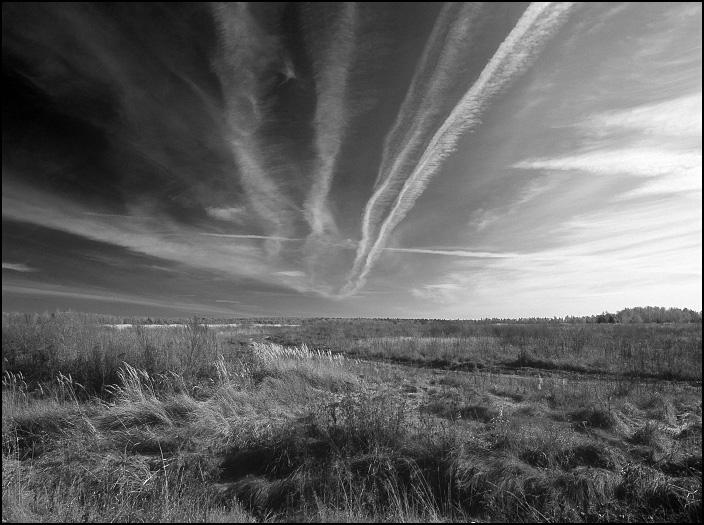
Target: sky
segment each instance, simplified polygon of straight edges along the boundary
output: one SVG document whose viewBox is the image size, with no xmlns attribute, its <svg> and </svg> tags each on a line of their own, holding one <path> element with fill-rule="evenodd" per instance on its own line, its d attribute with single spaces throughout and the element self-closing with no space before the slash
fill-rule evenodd
<svg viewBox="0 0 704 525">
<path fill-rule="evenodd" d="M 702 3 L 408 3 L 2 3 L 2 311 L 76 311 L 142 316 L 511 318 L 586 315 L 648 305 L 702 310 Z"/>
</svg>

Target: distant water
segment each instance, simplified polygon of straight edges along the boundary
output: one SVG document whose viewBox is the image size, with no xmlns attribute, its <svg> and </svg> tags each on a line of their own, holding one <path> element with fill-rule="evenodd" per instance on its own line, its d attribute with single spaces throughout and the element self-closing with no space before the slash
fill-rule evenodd
<svg viewBox="0 0 704 525">
<path fill-rule="evenodd" d="M 185 328 L 187 324 L 135 324 L 137 325 L 129 324 L 106 324 L 102 326 L 119 330 L 127 329 L 136 326 L 146 328 Z M 248 325 L 238 324 L 210 324 L 204 325 L 210 328 L 220 328 L 243 327 L 297 327 L 301 324 L 274 324 L 257 323 Z"/>
</svg>

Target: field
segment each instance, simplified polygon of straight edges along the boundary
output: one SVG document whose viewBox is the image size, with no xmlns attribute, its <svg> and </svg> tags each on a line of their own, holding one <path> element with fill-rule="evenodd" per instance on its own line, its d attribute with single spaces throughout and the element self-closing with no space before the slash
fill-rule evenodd
<svg viewBox="0 0 704 525">
<path fill-rule="evenodd" d="M 205 323 L 197 318 L 154 326 L 74 313 L 31 315 L 4 313 L 2 331 L 3 378 L 2 413 L 2 521 L 142 521 L 255 522 L 261 521 L 604 522 L 702 522 L 702 324 L 641 324 L 491 323 L 414 320 L 315 319 L 237 320 Z"/>
</svg>

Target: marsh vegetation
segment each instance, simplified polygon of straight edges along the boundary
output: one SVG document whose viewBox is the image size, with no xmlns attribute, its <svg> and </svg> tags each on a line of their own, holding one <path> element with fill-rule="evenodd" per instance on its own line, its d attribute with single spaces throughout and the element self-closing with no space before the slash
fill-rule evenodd
<svg viewBox="0 0 704 525">
<path fill-rule="evenodd" d="M 138 322 L 119 330 L 109 325 L 126 321 L 72 313 L 46 315 L 3 314 L 3 398 L 3 521 L 550 521 L 620 521 L 701 522 L 701 409 L 702 323 L 652 324 L 510 324 L 403 320 L 279 319 L 262 322 L 242 320 L 175 320 L 149 329 Z"/>
</svg>

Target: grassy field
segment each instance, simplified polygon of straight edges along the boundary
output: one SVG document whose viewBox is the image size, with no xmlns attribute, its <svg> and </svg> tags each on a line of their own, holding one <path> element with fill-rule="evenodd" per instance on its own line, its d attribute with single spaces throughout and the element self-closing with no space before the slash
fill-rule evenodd
<svg viewBox="0 0 704 525">
<path fill-rule="evenodd" d="M 116 328 L 118 321 L 74 313 L 46 315 L 3 314 L 2 521 L 434 521 L 701 522 L 702 483 L 702 324 L 499 324 L 439 321 L 290 319 L 261 323 L 235 320 L 236 326 L 208 325 L 193 319 L 156 327 L 137 324 Z"/>
</svg>

